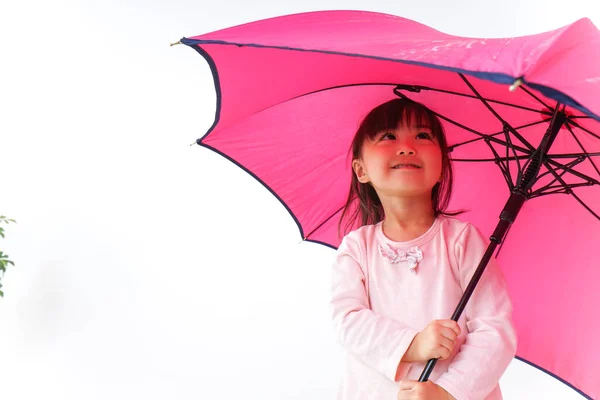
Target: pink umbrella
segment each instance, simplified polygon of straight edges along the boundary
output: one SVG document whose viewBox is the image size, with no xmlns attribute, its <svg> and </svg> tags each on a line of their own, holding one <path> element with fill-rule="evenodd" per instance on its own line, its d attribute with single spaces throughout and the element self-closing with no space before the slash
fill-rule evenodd
<svg viewBox="0 0 600 400">
<path fill-rule="evenodd" d="M 457 320 L 490 257 L 498 256 L 508 282 L 519 338 L 518 358 L 558 378 L 588 398 L 600 397 L 600 345 L 595 335 L 600 329 L 600 290 L 596 290 L 600 280 L 600 169 L 600 34 L 589 20 L 583 19 L 561 29 L 527 37 L 500 39 L 478 39 L 450 36 L 423 25 L 392 15 L 350 11 L 302 13 L 255 22 L 180 40 L 200 53 L 212 68 L 217 96 L 215 123 L 197 143 L 223 155 L 251 174 L 278 198 L 296 222 L 303 239 L 336 248 L 341 241 L 336 228 L 348 192 L 350 173 L 347 149 L 360 120 L 373 107 L 400 95 L 427 105 L 444 121 L 457 181 L 450 209 L 470 209 L 466 218 L 490 234 L 491 244 L 453 317 Z M 431 361 L 420 378 L 426 380 L 436 361 Z"/>
</svg>

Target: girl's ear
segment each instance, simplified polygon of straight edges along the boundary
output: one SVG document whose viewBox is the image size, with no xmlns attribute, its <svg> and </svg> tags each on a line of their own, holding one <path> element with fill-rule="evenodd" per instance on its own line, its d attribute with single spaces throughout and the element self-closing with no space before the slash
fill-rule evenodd
<svg viewBox="0 0 600 400">
<path fill-rule="evenodd" d="M 362 183 L 368 183 L 369 179 L 365 168 L 361 160 L 356 159 L 352 161 L 352 166 L 353 170 L 356 175 L 359 182 Z"/>
</svg>

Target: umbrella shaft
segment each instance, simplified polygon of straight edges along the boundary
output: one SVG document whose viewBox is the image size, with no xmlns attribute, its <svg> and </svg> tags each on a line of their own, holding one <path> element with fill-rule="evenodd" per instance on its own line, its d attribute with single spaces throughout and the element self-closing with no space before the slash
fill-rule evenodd
<svg viewBox="0 0 600 400">
<path fill-rule="evenodd" d="M 489 245 L 476 270 L 473 276 L 451 318 L 454 321 L 458 322 L 458 321 L 468 302 L 487 265 L 493 254 L 498 244 L 492 240 Z M 423 371 L 419 379 L 419 382 L 425 382 L 427 381 L 437 362 L 437 359 L 430 359 Z"/>
<path fill-rule="evenodd" d="M 451 319 L 457 323 L 487 266 L 497 246 L 502 243 L 511 225 L 514 221 L 527 198 L 523 193 L 516 191 L 512 193 L 500 215 L 500 220 L 490 239 L 490 243 L 466 289 L 465 290 L 451 318 Z M 430 359 L 426 365 L 419 379 L 419 382 L 426 382 L 437 362 L 437 359 Z"/>
<path fill-rule="evenodd" d="M 471 296 L 497 246 L 502 243 L 510 227 L 515 220 L 522 206 L 527 199 L 528 193 L 537 180 L 541 166 L 545 161 L 549 150 L 566 119 L 566 115 L 563 111 L 559 111 L 559 103 L 554 109 L 552 118 L 549 126 L 537 149 L 531 155 L 527 169 L 513 191 L 500 215 L 500 220 L 490 239 L 490 243 L 461 299 L 454 312 L 451 319 L 457 322 L 465 308 L 467 303 Z M 426 365 L 419 379 L 419 382 L 426 382 L 437 362 L 437 359 L 430 359 Z"/>
<path fill-rule="evenodd" d="M 500 215 L 500 220 L 496 228 L 490 238 L 490 242 L 500 245 L 503 241 L 510 227 L 515 220 L 523 205 L 527 199 L 526 194 L 525 194 L 517 189 L 511 194 Z"/>
</svg>

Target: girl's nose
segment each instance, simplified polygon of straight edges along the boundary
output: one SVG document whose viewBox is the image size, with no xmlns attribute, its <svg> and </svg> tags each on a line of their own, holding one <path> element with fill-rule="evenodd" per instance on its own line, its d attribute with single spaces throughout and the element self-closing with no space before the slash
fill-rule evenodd
<svg viewBox="0 0 600 400">
<path fill-rule="evenodd" d="M 398 142 L 397 154 L 400 155 L 414 155 L 415 153 L 415 149 L 413 145 L 410 140 L 402 140 Z"/>
</svg>

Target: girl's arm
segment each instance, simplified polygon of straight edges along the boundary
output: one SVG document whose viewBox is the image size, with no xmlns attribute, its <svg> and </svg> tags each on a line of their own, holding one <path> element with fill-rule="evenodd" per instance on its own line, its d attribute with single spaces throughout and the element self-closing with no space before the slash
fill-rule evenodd
<svg viewBox="0 0 600 400">
<path fill-rule="evenodd" d="M 340 246 L 333 264 L 332 277 L 331 305 L 333 324 L 339 341 L 343 347 L 357 357 L 363 362 L 381 373 L 393 381 L 398 381 L 406 376 L 410 364 L 401 361 L 404 355 L 418 331 L 409 328 L 396 321 L 374 313 L 370 308 L 365 283 L 365 272 L 357 260 L 360 260 L 360 250 L 356 242 L 346 237 Z"/>
<path fill-rule="evenodd" d="M 494 257 L 488 265 L 464 312 L 468 331 L 465 342 L 449 366 L 448 371 L 440 376 L 436 383 L 458 400 L 483 400 L 493 390 L 516 353 L 517 342 L 515 329 L 512 320 L 512 307 L 503 275 Z M 463 232 L 455 247 L 462 288 L 466 288 L 487 247 L 488 242 L 475 227 L 469 224 Z"/>
</svg>

